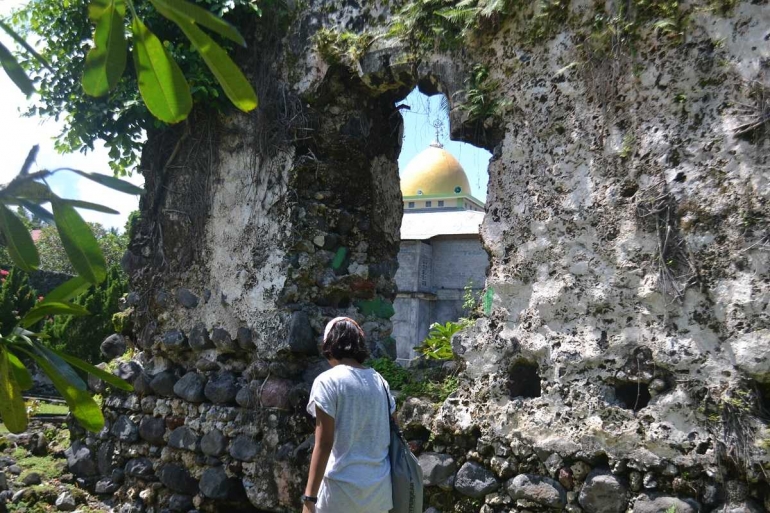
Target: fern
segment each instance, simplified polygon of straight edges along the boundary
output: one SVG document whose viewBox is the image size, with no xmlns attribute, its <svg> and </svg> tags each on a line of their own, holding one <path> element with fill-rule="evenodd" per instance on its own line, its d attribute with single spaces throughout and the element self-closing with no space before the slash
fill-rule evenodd
<svg viewBox="0 0 770 513">
<path fill-rule="evenodd" d="M 447 8 L 436 11 L 435 14 L 444 18 L 454 24 L 462 25 L 466 28 L 472 25 L 476 17 L 480 12 L 478 7 L 467 7 L 463 8 Z"/>
</svg>

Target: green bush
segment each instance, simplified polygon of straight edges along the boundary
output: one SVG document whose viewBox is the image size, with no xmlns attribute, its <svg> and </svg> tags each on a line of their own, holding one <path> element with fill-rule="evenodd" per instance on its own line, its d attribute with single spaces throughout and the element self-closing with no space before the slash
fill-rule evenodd
<svg viewBox="0 0 770 513">
<path fill-rule="evenodd" d="M 389 358 L 384 357 L 367 361 L 366 364 L 375 369 L 388 383 L 391 389 L 400 392 L 398 403 L 409 397 L 424 397 L 441 404 L 446 398 L 458 388 L 458 380 L 456 376 L 447 376 L 441 379 L 418 378 L 408 370 L 402 367 Z"/>
<path fill-rule="evenodd" d="M 21 270 L 16 268 L 11 268 L 10 272 L 5 276 L 0 287 L 0 333 L 4 336 L 9 335 L 18 322 L 36 303 L 36 292 L 29 286 L 28 275 Z"/>
<path fill-rule="evenodd" d="M 391 359 L 386 357 L 383 357 L 367 361 L 366 364 L 376 370 L 388 383 L 391 389 L 395 390 L 399 390 L 410 381 L 410 373 L 404 368 Z"/>
<path fill-rule="evenodd" d="M 113 317 L 119 310 L 118 305 L 121 298 L 127 291 L 127 279 L 119 267 L 113 266 L 109 271 L 106 279 L 99 286 L 92 286 L 73 302 L 86 308 L 92 315 L 77 317 L 70 317 L 58 316 L 44 327 L 43 333 L 50 337 L 45 343 L 52 348 L 92 363 L 100 362 L 100 343 L 108 336 L 114 332 Z"/>
<path fill-rule="evenodd" d="M 430 326 L 431 330 L 428 336 L 420 346 L 415 347 L 415 350 L 429 359 L 444 360 L 452 359 L 454 355 L 451 343 L 452 336 L 467 326 L 471 322 L 466 319 L 461 319 L 456 322 L 449 321 L 444 324 L 434 323 Z"/>
</svg>

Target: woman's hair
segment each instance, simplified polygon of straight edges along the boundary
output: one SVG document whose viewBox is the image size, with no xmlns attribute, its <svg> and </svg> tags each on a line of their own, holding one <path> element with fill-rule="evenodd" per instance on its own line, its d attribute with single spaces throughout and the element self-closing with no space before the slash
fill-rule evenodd
<svg viewBox="0 0 770 513">
<path fill-rule="evenodd" d="M 322 353 L 325 358 L 329 359 L 333 358 L 337 360 L 341 360 L 345 358 L 352 358 L 362 364 L 368 357 L 369 353 L 365 341 L 364 332 L 356 322 L 349 318 L 334 318 L 327 326 L 322 347 Z"/>
</svg>

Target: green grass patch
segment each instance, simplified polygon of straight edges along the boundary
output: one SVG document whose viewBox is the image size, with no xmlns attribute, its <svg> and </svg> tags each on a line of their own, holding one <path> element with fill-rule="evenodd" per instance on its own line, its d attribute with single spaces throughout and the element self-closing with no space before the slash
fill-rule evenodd
<svg viewBox="0 0 770 513">
<path fill-rule="evenodd" d="M 66 463 L 62 460 L 57 460 L 50 457 L 43 457 L 28 455 L 22 457 L 16 458 L 18 464 L 23 470 L 20 479 L 22 479 L 31 473 L 36 472 L 45 480 L 57 478 L 65 472 Z M 28 451 L 21 449 L 26 453 Z"/>
<path fill-rule="evenodd" d="M 48 414 L 65 415 L 69 412 L 69 408 L 65 404 L 41 403 L 37 412 L 39 414 Z"/>
</svg>

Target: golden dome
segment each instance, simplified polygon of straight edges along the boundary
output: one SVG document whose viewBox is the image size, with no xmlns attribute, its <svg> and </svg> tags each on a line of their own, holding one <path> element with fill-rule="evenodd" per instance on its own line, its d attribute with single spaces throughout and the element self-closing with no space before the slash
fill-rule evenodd
<svg viewBox="0 0 770 513">
<path fill-rule="evenodd" d="M 426 149 L 414 157 L 409 163 L 402 174 L 401 183 L 401 191 L 403 196 L 470 195 L 471 191 L 468 179 L 462 167 L 455 157 L 448 152 L 438 143 L 433 143 Z"/>
</svg>

